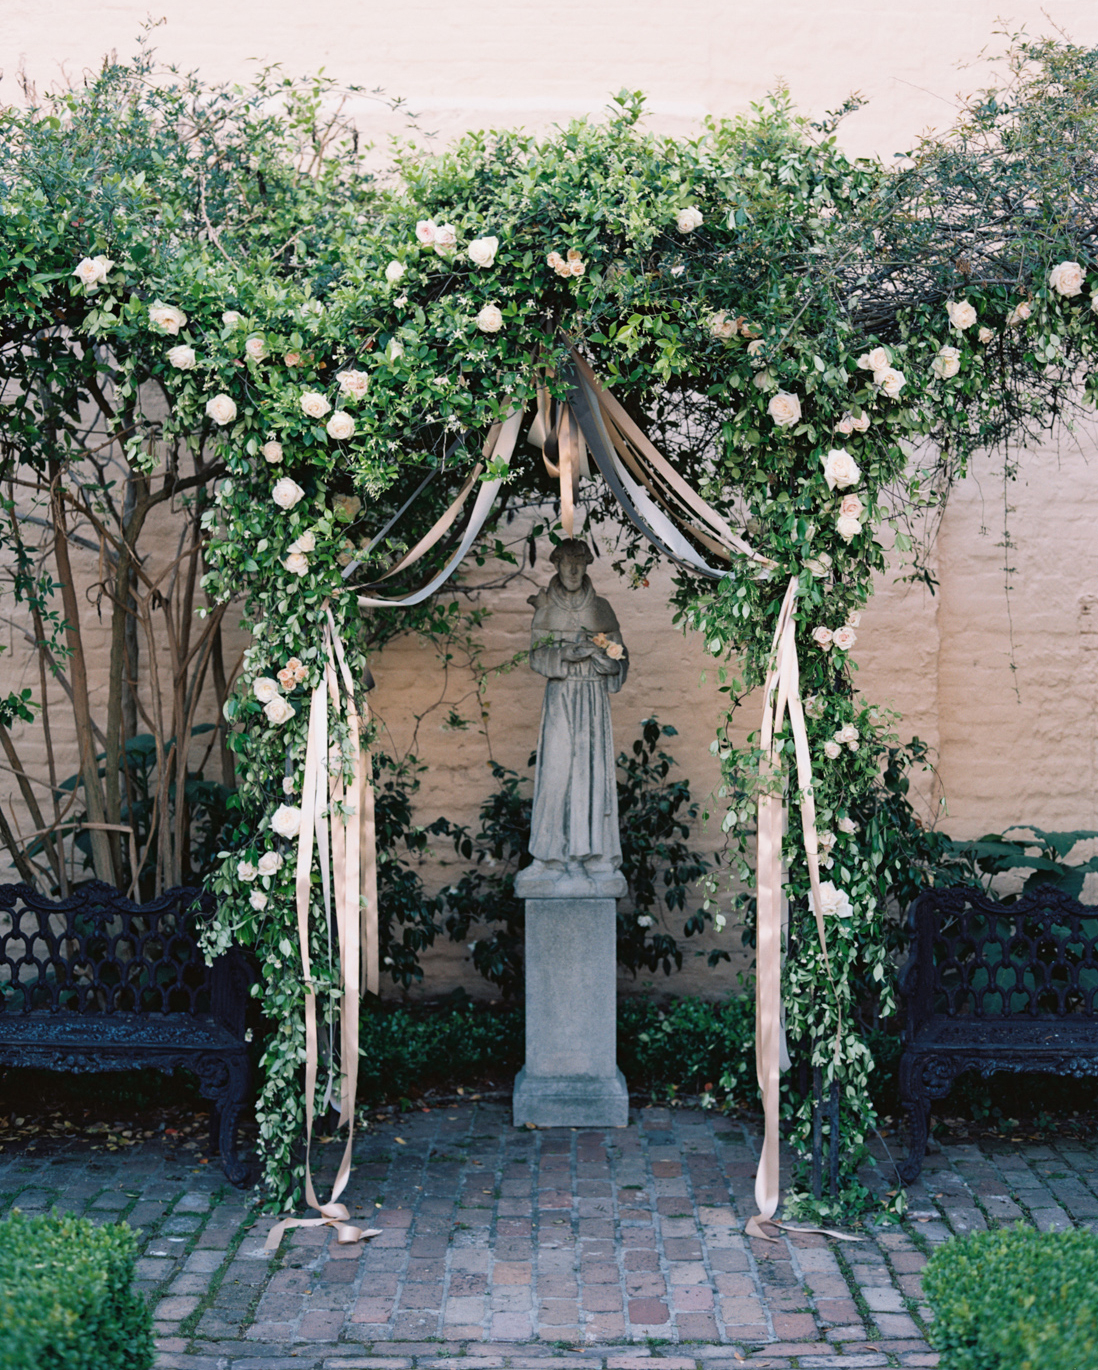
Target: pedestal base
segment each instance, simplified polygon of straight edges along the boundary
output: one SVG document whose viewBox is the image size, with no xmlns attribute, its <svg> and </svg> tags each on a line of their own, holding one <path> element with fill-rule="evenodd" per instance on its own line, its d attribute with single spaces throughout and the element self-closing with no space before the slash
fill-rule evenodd
<svg viewBox="0 0 1098 1370">
<path fill-rule="evenodd" d="M 540 1127 L 623 1127 L 628 1125 L 629 1098 L 625 1078 L 617 1067 L 612 1078 L 595 1078 L 575 1076 L 532 1077 L 525 1066 L 516 1077 L 513 1096 L 513 1117 L 515 1127 L 530 1124 Z"/>
</svg>

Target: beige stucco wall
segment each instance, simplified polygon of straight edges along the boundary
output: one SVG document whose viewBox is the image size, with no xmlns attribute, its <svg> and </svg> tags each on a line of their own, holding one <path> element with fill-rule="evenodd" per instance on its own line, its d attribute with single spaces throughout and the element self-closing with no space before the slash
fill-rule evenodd
<svg viewBox="0 0 1098 1370">
<path fill-rule="evenodd" d="M 491 1 L 298 5 L 276 0 L 215 5 L 209 0 L 169 0 L 156 8 L 169 22 L 155 37 L 164 58 L 213 78 L 242 79 L 253 56 L 303 73 L 324 65 L 330 74 L 406 98 L 419 127 L 444 139 L 466 128 L 517 123 L 539 128 L 600 107 L 621 85 L 650 92 L 653 128 L 688 134 L 706 114 L 736 114 L 784 78 L 801 108 L 815 118 L 858 89 L 870 103 L 841 126 L 840 139 L 853 153 L 887 155 L 909 148 L 921 129 L 949 124 L 958 92 L 980 86 L 990 71 L 977 55 L 996 40 L 999 0 L 913 6 L 770 4 L 725 0 L 587 0 L 544 7 Z M 1093 433 L 1083 432 L 1036 451 L 1012 454 L 1020 474 L 1004 488 L 1001 457 L 981 457 L 949 500 L 935 554 L 938 593 L 885 578 L 859 632 L 860 685 L 872 699 L 893 703 L 904 715 L 901 734 L 922 736 L 937 753 L 937 775 L 922 787 L 929 817 L 945 797 L 948 831 L 969 836 L 1024 820 L 1048 827 L 1098 827 L 1096 705 L 1098 676 L 1098 474 Z M 412 641 L 386 651 L 374 703 L 396 747 L 414 748 L 428 765 L 419 812 L 471 822 L 488 785 L 486 757 L 522 768 L 536 736 L 541 683 L 524 669 L 490 682 L 488 731 L 446 729 L 444 700 L 460 700 L 471 683 L 457 666 L 443 683 L 431 652 Z M 698 642 L 683 638 L 670 622 L 664 578 L 634 592 L 616 583 L 605 559 L 595 569 L 598 587 L 615 601 L 633 657 L 632 678 L 613 706 L 620 740 L 652 712 L 680 730 L 673 749 L 702 796 L 716 780 L 708 746 L 722 703 Z M 7 0 L 0 8 L 0 96 L 14 100 L 17 65 L 41 86 L 96 65 L 105 49 L 127 54 L 147 7 L 126 0 L 101 8 L 66 0 Z M 525 642 L 531 584 L 518 581 L 494 596 L 484 644 L 487 661 L 502 661 Z M 1098 10 L 1084 0 L 1057 4 L 1050 17 L 1078 42 L 1098 44 Z M 362 128 L 378 137 L 403 131 L 407 121 L 362 98 L 355 111 Z M 446 948 L 435 959 L 431 987 L 444 988 L 463 973 L 464 948 Z M 1046 33 L 1051 28 L 1036 0 L 1024 0 L 1005 27 Z M 726 971 L 683 974 L 678 985 L 719 993 L 734 982 Z M 431 864 L 426 878 L 441 884 L 448 870 Z M 1004 499 L 1013 546 L 1004 550 Z M 719 845 L 712 830 L 699 840 Z"/>
</svg>

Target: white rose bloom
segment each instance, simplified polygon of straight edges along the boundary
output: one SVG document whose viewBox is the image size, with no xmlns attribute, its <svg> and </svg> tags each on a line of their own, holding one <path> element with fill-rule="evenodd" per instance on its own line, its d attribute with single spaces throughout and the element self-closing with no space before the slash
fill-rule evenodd
<svg viewBox="0 0 1098 1370">
<path fill-rule="evenodd" d="M 251 882 L 256 878 L 257 870 L 256 866 L 248 861 L 242 861 L 237 864 L 236 872 L 238 879 L 247 882 Z"/>
<path fill-rule="evenodd" d="M 852 916 L 853 912 L 853 907 L 846 892 L 838 888 L 830 881 L 820 883 L 821 913 L 825 916 L 832 916 L 844 918 Z M 810 902 L 813 912 L 816 912 L 814 896 L 810 895 Z"/>
<path fill-rule="evenodd" d="M 311 418 L 318 419 L 322 418 L 330 412 L 331 406 L 328 400 L 321 394 L 317 392 L 304 392 L 300 399 L 300 406 L 305 415 Z"/>
<path fill-rule="evenodd" d="M 703 216 L 696 206 L 692 206 L 679 210 L 676 216 L 676 225 L 680 233 L 687 234 L 692 232 L 703 223 Z"/>
<path fill-rule="evenodd" d="M 1072 261 L 1063 261 L 1051 269 L 1048 280 L 1049 286 L 1065 297 L 1071 297 L 1078 296 L 1082 291 L 1084 280 L 1084 271 L 1079 263 Z"/>
<path fill-rule="evenodd" d="M 985 344 L 989 342 L 994 338 L 995 334 L 993 329 L 983 325 L 979 330 L 978 335 L 978 339 L 981 344 Z"/>
<path fill-rule="evenodd" d="M 846 835 L 854 835 L 858 830 L 858 825 L 851 818 L 844 816 L 838 820 L 837 825 L 840 831 Z"/>
<path fill-rule="evenodd" d="M 400 281 L 406 272 L 407 268 L 401 261 L 394 259 L 389 262 L 385 269 L 385 275 L 386 279 L 390 284 L 394 284 Z"/>
<path fill-rule="evenodd" d="M 906 382 L 903 373 L 890 367 L 874 371 L 873 380 L 885 395 L 891 398 L 896 398 Z"/>
<path fill-rule="evenodd" d="M 455 227 L 451 224 L 441 224 L 436 227 L 432 244 L 436 253 L 441 256 L 452 254 L 456 247 L 457 235 Z"/>
<path fill-rule="evenodd" d="M 243 322 L 244 317 L 240 312 L 233 310 L 223 311 L 221 316 L 223 325 L 230 327 L 234 327 Z"/>
<path fill-rule="evenodd" d="M 272 830 L 278 835 L 291 840 L 298 835 L 300 829 L 302 813 L 299 807 L 288 805 L 280 805 L 272 816 L 270 824 Z"/>
<path fill-rule="evenodd" d="M 939 351 L 931 363 L 932 369 L 936 376 L 942 379 L 948 379 L 957 375 L 960 369 L 960 352 L 958 348 L 944 345 Z"/>
<path fill-rule="evenodd" d="M 315 534 L 311 531 L 306 531 L 299 536 L 288 548 L 288 552 L 312 553 L 315 549 L 316 541 Z"/>
<path fill-rule="evenodd" d="M 851 723 L 846 724 L 834 734 L 834 740 L 841 745 L 845 745 L 851 742 L 855 742 L 859 740 L 860 736 L 858 729 Z"/>
<path fill-rule="evenodd" d="M 192 347 L 185 345 L 176 345 L 168 350 L 166 355 L 169 362 L 173 367 L 183 370 L 189 370 L 194 368 L 197 360 L 195 351 Z"/>
<path fill-rule="evenodd" d="M 1031 316 L 1032 312 L 1032 307 L 1029 302 L 1024 300 L 1017 304 L 1008 316 L 1006 322 L 1008 326 L 1013 327 L 1028 320 Z"/>
<path fill-rule="evenodd" d="M 337 378 L 341 394 L 359 401 L 365 396 L 369 383 L 369 377 L 368 373 L 355 370 L 349 370 L 338 373 Z"/>
<path fill-rule="evenodd" d="M 268 896 L 261 890 L 256 889 L 250 892 L 249 903 L 253 910 L 260 911 L 264 910 L 268 902 Z"/>
<path fill-rule="evenodd" d="M 335 411 L 326 425 L 326 430 L 329 436 L 336 440 L 345 440 L 354 436 L 355 430 L 355 421 L 352 415 L 345 411 Z"/>
<path fill-rule="evenodd" d="M 808 559 L 805 564 L 811 575 L 816 579 L 824 579 L 829 575 L 832 567 L 832 559 L 828 553 L 822 553 L 817 557 Z"/>
<path fill-rule="evenodd" d="M 474 264 L 483 269 L 490 268 L 494 263 L 499 244 L 498 237 L 490 236 L 473 240 L 467 248 L 467 255 Z"/>
<path fill-rule="evenodd" d="M 867 432 L 870 426 L 870 418 L 867 412 L 863 412 L 853 419 L 853 427 L 856 432 Z"/>
<path fill-rule="evenodd" d="M 957 302 L 948 301 L 945 306 L 951 325 L 959 330 L 964 330 L 975 324 L 977 316 L 975 308 L 966 300 Z"/>
<path fill-rule="evenodd" d="M 231 397 L 223 392 L 212 397 L 207 403 L 205 409 L 207 416 L 220 426 L 228 425 L 237 417 L 237 406 Z"/>
<path fill-rule="evenodd" d="M 437 230 L 436 226 L 432 220 L 422 220 L 417 222 L 415 231 L 417 239 L 423 246 L 430 246 L 434 244 L 436 236 Z"/>
<path fill-rule="evenodd" d="M 848 436 L 852 434 L 854 430 L 854 419 L 851 414 L 845 413 L 835 426 L 835 431 L 844 436 Z"/>
<path fill-rule="evenodd" d="M 261 703 L 265 704 L 269 702 L 280 694 L 280 688 L 278 683 L 275 679 L 267 677 L 259 677 L 253 683 L 252 690 L 255 698 Z"/>
<path fill-rule="evenodd" d="M 848 543 L 862 531 L 862 526 L 858 518 L 848 515 L 840 515 L 836 522 L 836 530 L 843 541 Z"/>
<path fill-rule="evenodd" d="M 268 350 L 265 342 L 263 338 L 259 336 L 253 336 L 248 338 L 245 344 L 245 352 L 250 359 L 257 362 L 262 361 L 268 354 Z"/>
<path fill-rule="evenodd" d="M 288 477 L 283 477 L 275 485 L 272 490 L 272 498 L 276 505 L 285 511 L 294 507 L 303 497 L 305 492 L 295 481 Z"/>
<path fill-rule="evenodd" d="M 862 369 L 875 372 L 889 369 L 891 365 L 891 355 L 885 347 L 881 346 L 872 350 L 858 359 L 857 365 Z"/>
<path fill-rule="evenodd" d="M 282 562 L 283 567 L 289 572 L 300 577 L 306 574 L 308 567 L 308 560 L 305 554 L 299 551 L 290 551 Z"/>
<path fill-rule="evenodd" d="M 859 611 L 854 611 L 847 615 L 846 626 L 856 629 L 860 626 L 861 615 Z"/>
<path fill-rule="evenodd" d="M 833 636 L 832 630 L 824 626 L 819 626 L 813 630 L 811 635 L 813 640 L 823 651 L 829 651 L 832 644 Z"/>
<path fill-rule="evenodd" d="M 88 294 L 95 293 L 99 285 L 105 282 L 107 276 L 116 263 L 103 255 L 98 255 L 93 259 L 83 258 L 72 274 L 77 276 L 85 286 Z"/>
<path fill-rule="evenodd" d="M 283 864 L 283 858 L 280 853 L 273 851 L 267 851 L 260 857 L 257 866 L 258 874 L 263 877 L 270 877 L 276 875 Z"/>
<path fill-rule="evenodd" d="M 264 444 L 260 449 L 261 454 L 268 463 L 273 465 L 281 463 L 283 459 L 283 449 L 280 443 L 272 440 Z"/>
<path fill-rule="evenodd" d="M 288 701 L 283 697 L 279 696 L 267 703 L 264 707 L 264 713 L 271 724 L 282 725 L 295 716 L 296 712 Z"/>
<path fill-rule="evenodd" d="M 174 336 L 178 334 L 180 330 L 187 322 L 187 315 L 177 307 L 165 305 L 159 302 L 155 302 L 149 308 L 149 321 L 164 332 Z"/>
<path fill-rule="evenodd" d="M 822 459 L 824 463 L 824 476 L 830 490 L 846 488 L 858 484 L 861 475 L 860 470 L 849 452 L 844 449 L 832 449 Z"/>
<path fill-rule="evenodd" d="M 395 361 L 403 357 L 404 353 L 404 347 L 397 339 L 391 339 L 386 348 L 386 358 L 391 362 Z"/>
<path fill-rule="evenodd" d="M 828 740 L 823 745 L 823 750 L 828 759 L 835 760 L 841 756 L 842 748 L 832 740 Z"/>
<path fill-rule="evenodd" d="M 801 407 L 798 397 L 794 394 L 779 390 L 771 399 L 768 405 L 768 413 L 776 425 L 781 428 L 793 427 L 801 418 Z"/>
<path fill-rule="evenodd" d="M 499 332 L 503 325 L 503 315 L 497 306 L 493 304 L 486 304 L 479 312 L 476 319 L 476 325 L 480 331 L 487 333 Z"/>
</svg>

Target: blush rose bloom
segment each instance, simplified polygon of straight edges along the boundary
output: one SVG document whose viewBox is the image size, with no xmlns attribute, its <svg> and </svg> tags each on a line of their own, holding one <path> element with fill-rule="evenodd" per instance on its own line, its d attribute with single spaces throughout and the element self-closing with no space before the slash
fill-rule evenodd
<svg viewBox="0 0 1098 1370">
<path fill-rule="evenodd" d="M 280 695 L 266 704 L 264 708 L 264 713 L 271 724 L 278 726 L 282 725 L 295 716 L 296 712 L 287 700 Z"/>
<path fill-rule="evenodd" d="M 194 349 L 187 345 L 176 345 L 168 350 L 166 355 L 170 364 L 177 369 L 184 370 L 189 370 L 195 367 L 197 359 Z"/>
<path fill-rule="evenodd" d="M 187 324 L 187 316 L 181 309 L 158 302 L 154 302 L 149 308 L 149 319 L 154 326 L 171 335 L 177 335 L 182 327 Z"/>
<path fill-rule="evenodd" d="M 768 413 L 778 428 L 786 428 L 794 426 L 801 419 L 801 408 L 799 400 L 795 394 L 779 390 L 771 399 L 768 405 Z"/>
<path fill-rule="evenodd" d="M 862 525 L 857 518 L 849 515 L 840 515 L 836 521 L 836 531 L 844 542 L 848 543 L 862 531 Z"/>
<path fill-rule="evenodd" d="M 369 383 L 369 377 L 368 373 L 355 370 L 347 370 L 337 374 L 340 392 L 345 396 L 360 401 L 366 394 Z"/>
<path fill-rule="evenodd" d="M 417 240 L 424 246 L 433 246 L 437 232 L 437 228 L 433 220 L 421 220 L 417 222 L 415 231 Z"/>
<path fill-rule="evenodd" d="M 1084 271 L 1079 263 L 1072 261 L 1063 261 L 1051 269 L 1048 280 L 1049 286 L 1062 296 L 1067 297 L 1073 297 L 1081 294 L 1084 281 Z"/>
<path fill-rule="evenodd" d="M 249 903 L 252 909 L 256 911 L 262 911 L 266 908 L 268 901 L 268 895 L 261 890 L 252 890 L 249 896 Z"/>
<path fill-rule="evenodd" d="M 299 807 L 288 805 L 280 805 L 272 816 L 270 824 L 272 830 L 278 835 L 288 839 L 296 837 L 300 830 L 302 814 Z"/>
<path fill-rule="evenodd" d="M 259 362 L 265 359 L 268 354 L 268 350 L 265 342 L 263 338 L 259 336 L 254 336 L 247 339 L 245 346 L 245 350 L 246 354 L 252 361 Z"/>
<path fill-rule="evenodd" d="M 1023 300 L 1013 308 L 1006 320 L 1007 326 L 1014 327 L 1026 321 L 1031 317 L 1032 311 L 1032 305 L 1027 301 Z"/>
<path fill-rule="evenodd" d="M 436 253 L 441 256 L 452 254 L 456 247 L 457 235 L 455 227 L 451 224 L 441 224 L 436 227 L 432 245 Z"/>
<path fill-rule="evenodd" d="M 405 274 L 407 268 L 401 261 L 394 259 L 389 262 L 385 269 L 385 276 L 387 281 L 391 284 L 395 284 L 400 281 Z"/>
<path fill-rule="evenodd" d="M 286 511 L 291 509 L 303 498 L 305 491 L 294 481 L 288 477 L 282 477 L 275 485 L 272 490 L 272 498 L 278 507 Z"/>
<path fill-rule="evenodd" d="M 299 577 L 305 575 L 308 569 L 308 560 L 306 555 L 299 551 L 290 551 L 282 562 L 283 567 L 289 572 Z"/>
<path fill-rule="evenodd" d="M 811 635 L 813 640 L 822 650 L 826 651 L 830 650 L 833 639 L 833 634 L 831 629 L 821 625 L 814 629 Z"/>
<path fill-rule="evenodd" d="M 858 742 L 860 735 L 858 729 L 851 723 L 846 724 L 834 734 L 834 740 L 841 745 L 846 745 L 852 742 Z"/>
<path fill-rule="evenodd" d="M 331 406 L 328 400 L 321 394 L 317 392 L 304 392 L 300 399 L 300 406 L 305 415 L 311 418 L 318 419 L 322 418 L 330 412 Z"/>
<path fill-rule="evenodd" d="M 753 366 L 758 367 L 765 365 L 765 358 L 766 342 L 762 339 L 755 339 L 749 343 L 746 350 Z"/>
<path fill-rule="evenodd" d="M 259 859 L 257 865 L 257 873 L 263 877 L 270 877 L 276 875 L 283 864 L 283 858 L 280 853 L 273 851 L 267 851 Z"/>
<path fill-rule="evenodd" d="M 284 776 L 282 782 L 282 787 L 284 795 L 291 796 L 294 792 L 295 787 L 294 778 L 291 776 Z"/>
<path fill-rule="evenodd" d="M 298 352 L 288 352 L 284 354 L 283 360 L 286 366 L 293 368 L 299 366 L 302 358 Z"/>
<path fill-rule="evenodd" d="M 251 882 L 256 878 L 257 870 L 256 866 L 250 862 L 245 860 L 237 864 L 236 872 L 238 879 L 247 882 Z"/>
<path fill-rule="evenodd" d="M 226 394 L 222 393 L 212 397 L 207 403 L 205 409 L 207 416 L 220 426 L 230 423 L 237 417 L 237 406 L 231 397 Z"/>
<path fill-rule="evenodd" d="M 960 352 L 958 348 L 950 346 L 944 346 L 937 353 L 931 364 L 933 372 L 941 379 L 948 379 L 957 375 L 960 369 Z"/>
<path fill-rule="evenodd" d="M 853 913 L 853 907 L 847 893 L 843 890 L 836 887 L 833 882 L 827 881 L 820 884 L 821 915 L 845 918 L 851 917 Z M 815 913 L 815 901 L 814 896 L 810 895 L 810 903 Z"/>
<path fill-rule="evenodd" d="M 272 440 L 264 444 L 260 449 L 261 454 L 269 464 L 278 464 L 282 462 L 283 458 L 283 449 L 280 443 Z"/>
<path fill-rule="evenodd" d="M 856 629 L 860 626 L 861 615 L 859 611 L 854 611 L 848 614 L 846 622 L 846 626 Z"/>
<path fill-rule="evenodd" d="M 678 211 L 676 218 L 676 225 L 679 232 L 685 234 L 695 231 L 704 221 L 702 213 L 696 206 L 689 206 Z"/>
<path fill-rule="evenodd" d="M 831 760 L 836 760 L 841 756 L 842 748 L 832 740 L 828 740 L 823 745 L 823 750 L 826 757 Z"/>
<path fill-rule="evenodd" d="M 253 682 L 252 691 L 255 698 L 261 703 L 266 704 L 279 695 L 279 686 L 277 681 L 268 677 L 260 677 Z"/>
<path fill-rule="evenodd" d="M 822 458 L 824 465 L 824 477 L 830 490 L 837 488 L 844 489 L 857 484 L 860 480 L 861 472 L 850 453 L 844 449 L 832 449 Z"/>
<path fill-rule="evenodd" d="M 845 835 L 854 835 L 858 830 L 858 824 L 846 815 L 838 820 L 837 825 L 840 831 Z M 262 859 L 260 862 L 260 869 L 262 874 Z"/>
<path fill-rule="evenodd" d="M 615 661 L 621 660 L 624 655 L 624 648 L 621 644 L 611 641 L 604 650 L 608 658 Z"/>
<path fill-rule="evenodd" d="M 978 335 L 978 339 L 981 344 L 985 344 L 989 342 L 994 338 L 995 334 L 993 329 L 983 325 L 979 330 Z"/>
<path fill-rule="evenodd" d="M 863 412 L 853 418 L 853 426 L 855 431 L 860 432 L 867 432 L 870 426 L 870 418 L 867 412 Z"/>
<path fill-rule="evenodd" d="M 945 306 L 950 323 L 954 327 L 962 331 L 970 327 L 976 322 L 977 316 L 975 308 L 966 300 L 957 302 L 948 301 Z"/>
<path fill-rule="evenodd" d="M 326 426 L 326 433 L 335 440 L 347 440 L 355 435 L 355 421 L 352 415 L 345 411 L 339 410 L 333 413 Z"/>
<path fill-rule="evenodd" d="M 852 434 L 854 430 L 854 421 L 853 416 L 849 413 L 845 413 L 835 426 L 835 431 L 844 436 L 848 436 Z"/>
<path fill-rule="evenodd" d="M 857 639 L 853 628 L 848 625 L 844 625 L 833 632 L 833 642 L 836 648 L 842 651 L 850 651 L 854 646 Z"/>
<path fill-rule="evenodd" d="M 489 268 L 493 265 L 499 246 L 499 239 L 494 236 L 474 239 L 467 248 L 467 255 L 474 264 L 483 269 Z"/>
<path fill-rule="evenodd" d="M 476 326 L 484 333 L 494 333 L 500 331 L 503 325 L 503 315 L 497 306 L 493 304 L 486 304 L 479 312 L 476 319 Z"/>
<path fill-rule="evenodd" d="M 877 372 L 889 369 L 891 365 L 891 355 L 885 347 L 880 346 L 859 357 L 857 364 L 861 369 Z"/>
<path fill-rule="evenodd" d="M 902 372 L 891 367 L 874 371 L 873 381 L 887 397 L 894 398 L 898 396 L 901 390 L 906 383 L 906 379 Z"/>
<path fill-rule="evenodd" d="M 863 513 L 865 507 L 857 493 L 851 493 L 843 496 L 840 505 L 840 514 L 858 519 Z"/>
</svg>

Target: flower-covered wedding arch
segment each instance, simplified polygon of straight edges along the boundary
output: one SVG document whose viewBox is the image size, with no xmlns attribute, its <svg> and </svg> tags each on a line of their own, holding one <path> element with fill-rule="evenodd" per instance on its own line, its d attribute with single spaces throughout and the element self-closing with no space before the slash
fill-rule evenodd
<svg viewBox="0 0 1098 1370">
<path fill-rule="evenodd" d="M 976 98 L 948 139 L 920 146 L 896 169 L 845 157 L 828 129 L 810 129 L 781 99 L 745 120 L 710 123 L 698 139 L 661 139 L 642 130 L 642 101 L 623 93 L 607 120 L 576 123 L 541 140 L 519 132 L 469 136 L 441 155 L 398 154 L 394 188 L 327 220 L 321 253 L 306 223 L 290 249 L 240 258 L 218 240 L 196 257 L 147 261 L 100 232 L 72 274 L 88 305 L 82 331 L 108 344 L 120 329 L 144 330 L 143 361 L 171 396 L 167 433 L 214 445 L 228 472 L 207 515 L 210 602 L 245 589 L 253 643 L 229 708 L 240 789 L 239 840 L 212 881 L 219 908 L 208 951 L 239 940 L 260 955 L 263 1005 L 276 1030 L 266 1048 L 258 1117 L 267 1178 L 278 1198 L 301 1196 L 295 1145 L 314 1106 L 341 1099 L 343 1122 L 352 1119 L 359 980 L 377 981 L 376 942 L 358 916 L 360 892 L 372 900 L 363 615 L 399 613 L 443 585 L 500 498 L 517 489 L 560 498 L 562 532 L 570 532 L 574 500 L 587 500 L 590 518 L 624 512 L 636 534 L 629 553 L 643 562 L 655 549 L 678 566 L 676 607 L 721 666 L 732 706 L 763 685 L 767 718 L 745 751 L 720 733 L 725 827 L 739 854 L 737 873 L 753 880 L 751 814 L 758 805 L 759 1060 L 770 1141 L 757 1190 L 763 1218 L 775 1212 L 780 974 L 787 1035 L 808 1047 L 839 1101 L 848 1181 L 872 1120 L 869 1055 L 853 1013 L 867 986 L 894 1008 L 886 897 L 911 877 L 874 794 L 894 722 L 857 693 L 852 674 L 861 611 L 886 560 L 880 529 L 922 569 L 909 523 L 943 495 L 973 449 L 1048 427 L 1091 382 L 1098 281 L 1089 199 L 1098 183 L 1094 54 L 1036 43 L 1015 49 L 1008 92 Z M 810 1124 L 803 1112 L 790 1128 L 803 1149 Z"/>
</svg>

